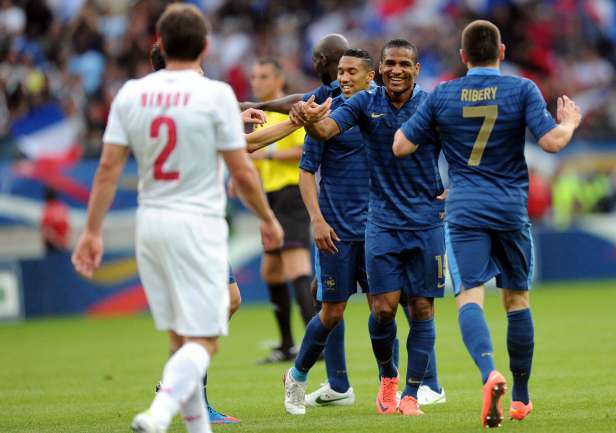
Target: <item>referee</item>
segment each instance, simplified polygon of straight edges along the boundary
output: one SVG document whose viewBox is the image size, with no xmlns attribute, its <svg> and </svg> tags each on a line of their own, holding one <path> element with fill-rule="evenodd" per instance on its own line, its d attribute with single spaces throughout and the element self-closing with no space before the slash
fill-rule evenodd
<svg viewBox="0 0 616 433">
<path fill-rule="evenodd" d="M 302 152 L 305 133 L 302 128 L 266 148 L 251 155 L 261 176 L 262 181 L 270 206 L 283 227 L 285 234 L 284 244 L 280 250 L 264 252 L 261 269 L 261 276 L 268 287 L 270 298 L 281 335 L 281 342 L 262 363 L 267 363 L 287 361 L 294 359 L 296 354 L 291 328 L 291 304 L 288 283 L 292 286 L 303 320 L 307 324 L 315 313 L 310 287 L 312 270 L 310 258 L 310 220 L 299 191 L 299 162 Z M 283 72 L 278 60 L 268 58 L 258 60 L 252 69 L 251 80 L 253 95 L 260 101 L 266 101 L 282 97 L 285 81 Z M 264 126 L 270 126 L 288 119 L 288 115 L 267 111 L 267 122 Z"/>
</svg>

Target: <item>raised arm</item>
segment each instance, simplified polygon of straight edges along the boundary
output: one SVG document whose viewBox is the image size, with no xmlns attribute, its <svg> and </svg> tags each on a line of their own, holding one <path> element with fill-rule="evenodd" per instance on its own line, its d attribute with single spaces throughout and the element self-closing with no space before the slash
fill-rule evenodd
<svg viewBox="0 0 616 433">
<path fill-rule="evenodd" d="M 304 128 L 309 135 L 321 141 L 325 141 L 341 133 L 339 126 L 332 118 L 328 117 L 333 99 L 329 98 L 323 103 L 317 104 L 312 96 L 307 102 L 301 101 L 295 104 L 292 109 L 290 115 L 291 119 L 297 122 L 304 123 Z"/>
<path fill-rule="evenodd" d="M 579 106 L 577 106 L 573 100 L 564 95 L 558 98 L 557 103 L 557 119 L 558 125 L 541 137 L 537 142 L 543 150 L 550 153 L 557 153 L 564 149 L 571 140 L 574 132 L 581 122 L 581 114 Z"/>
<path fill-rule="evenodd" d="M 274 100 L 261 102 L 244 102 L 240 103 L 240 109 L 245 110 L 251 108 L 259 109 L 261 110 L 277 112 L 285 114 L 289 114 L 293 104 L 303 100 L 303 94 L 291 94 Z"/>
<path fill-rule="evenodd" d="M 247 151 L 251 153 L 279 140 L 299 129 L 301 126 L 294 123 L 289 120 L 284 121 L 268 127 L 258 129 L 246 135 L 247 147 Z"/>
</svg>

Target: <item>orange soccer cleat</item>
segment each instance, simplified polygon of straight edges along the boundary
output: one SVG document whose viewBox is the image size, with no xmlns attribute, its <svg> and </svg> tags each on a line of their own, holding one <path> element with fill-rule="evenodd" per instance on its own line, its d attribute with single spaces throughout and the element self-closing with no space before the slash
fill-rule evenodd
<svg viewBox="0 0 616 433">
<path fill-rule="evenodd" d="M 503 411 L 501 405 L 501 400 L 507 389 L 505 377 L 500 373 L 494 369 L 490 374 L 483 388 L 483 394 L 482 423 L 483 425 L 491 428 L 500 426 L 503 419 Z"/>
<path fill-rule="evenodd" d="M 397 409 L 397 400 L 396 396 L 399 379 L 399 374 L 397 377 L 393 378 L 382 377 L 381 380 L 379 389 L 376 400 L 376 408 L 378 413 L 383 414 L 394 414 Z"/>
<path fill-rule="evenodd" d="M 528 404 L 518 401 L 512 401 L 510 407 L 509 411 L 509 415 L 511 420 L 516 420 L 521 421 L 528 415 L 532 412 L 533 406 L 530 400 Z"/>
<path fill-rule="evenodd" d="M 398 412 L 405 416 L 421 416 L 425 414 L 420 409 L 419 405 L 416 399 L 408 395 L 403 397 L 399 403 Z"/>
</svg>

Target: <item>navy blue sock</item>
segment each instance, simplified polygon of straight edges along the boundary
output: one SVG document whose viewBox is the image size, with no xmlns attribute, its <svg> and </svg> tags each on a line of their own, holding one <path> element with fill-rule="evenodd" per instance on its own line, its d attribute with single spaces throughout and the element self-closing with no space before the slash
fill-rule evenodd
<svg viewBox="0 0 616 433">
<path fill-rule="evenodd" d="M 392 354 L 393 358 L 393 362 L 396 369 L 399 370 L 399 366 L 400 348 L 399 339 L 400 338 L 396 337 L 393 343 Z"/>
<path fill-rule="evenodd" d="M 508 319 L 507 344 L 510 361 L 510 368 L 513 378 L 512 401 L 520 401 L 527 405 L 529 401 L 528 382 L 531 373 L 531 369 L 534 347 L 534 327 L 530 309 L 527 309 L 509 312 L 507 315 Z"/>
<path fill-rule="evenodd" d="M 345 327 L 345 323 L 343 319 L 331 332 L 328 337 L 325 348 L 325 360 L 328 382 L 334 391 L 342 393 L 346 392 L 350 386 L 347 373 L 344 341 Z"/>
<path fill-rule="evenodd" d="M 483 384 L 487 381 L 489 375 L 495 368 L 493 357 L 493 349 L 491 337 L 484 315 L 482 308 L 476 303 L 469 303 L 461 307 L 459 311 L 459 325 L 463 339 L 468 351 L 477 365 L 481 372 Z"/>
<path fill-rule="evenodd" d="M 323 325 L 318 314 L 316 314 L 308 323 L 302 343 L 298 354 L 295 360 L 295 368 L 299 373 L 307 374 L 308 372 L 317 361 L 325 346 L 328 336 L 332 330 Z"/>
<path fill-rule="evenodd" d="M 429 318 L 428 320 L 412 320 L 409 334 L 407 340 L 408 362 L 405 388 L 403 392 L 403 396 L 409 395 L 414 398 L 417 398 L 418 389 L 422 382 L 425 372 L 428 367 L 431 353 L 433 352 L 435 339 L 434 320 Z"/>
<path fill-rule="evenodd" d="M 430 358 L 428 366 L 425 372 L 422 384 L 427 385 L 431 389 L 436 392 L 440 393 L 442 390 L 438 380 L 436 358 L 435 350 L 434 348 L 430 355 Z"/>
<path fill-rule="evenodd" d="M 379 366 L 379 370 L 382 377 L 387 377 L 392 378 L 397 376 L 397 372 L 393 360 L 393 345 L 396 338 L 397 328 L 395 320 L 384 323 L 379 323 L 372 313 L 369 318 L 369 329 L 373 351 Z"/>
</svg>

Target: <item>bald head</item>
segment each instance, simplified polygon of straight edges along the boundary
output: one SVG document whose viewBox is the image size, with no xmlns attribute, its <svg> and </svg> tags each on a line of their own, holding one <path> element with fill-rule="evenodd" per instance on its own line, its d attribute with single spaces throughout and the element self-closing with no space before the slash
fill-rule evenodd
<svg viewBox="0 0 616 433">
<path fill-rule="evenodd" d="M 337 66 L 340 59 L 343 55 L 350 47 L 348 41 L 343 35 L 337 34 L 328 34 L 318 42 L 313 51 L 313 62 L 315 70 L 321 79 L 323 83 L 328 84 L 335 79 L 337 71 Z"/>
<path fill-rule="evenodd" d="M 483 20 L 475 20 L 466 26 L 462 33 L 462 47 L 469 62 L 474 66 L 483 66 L 495 64 L 500 59 L 501 45 L 501 35 L 498 27 L 489 21 Z"/>
</svg>

